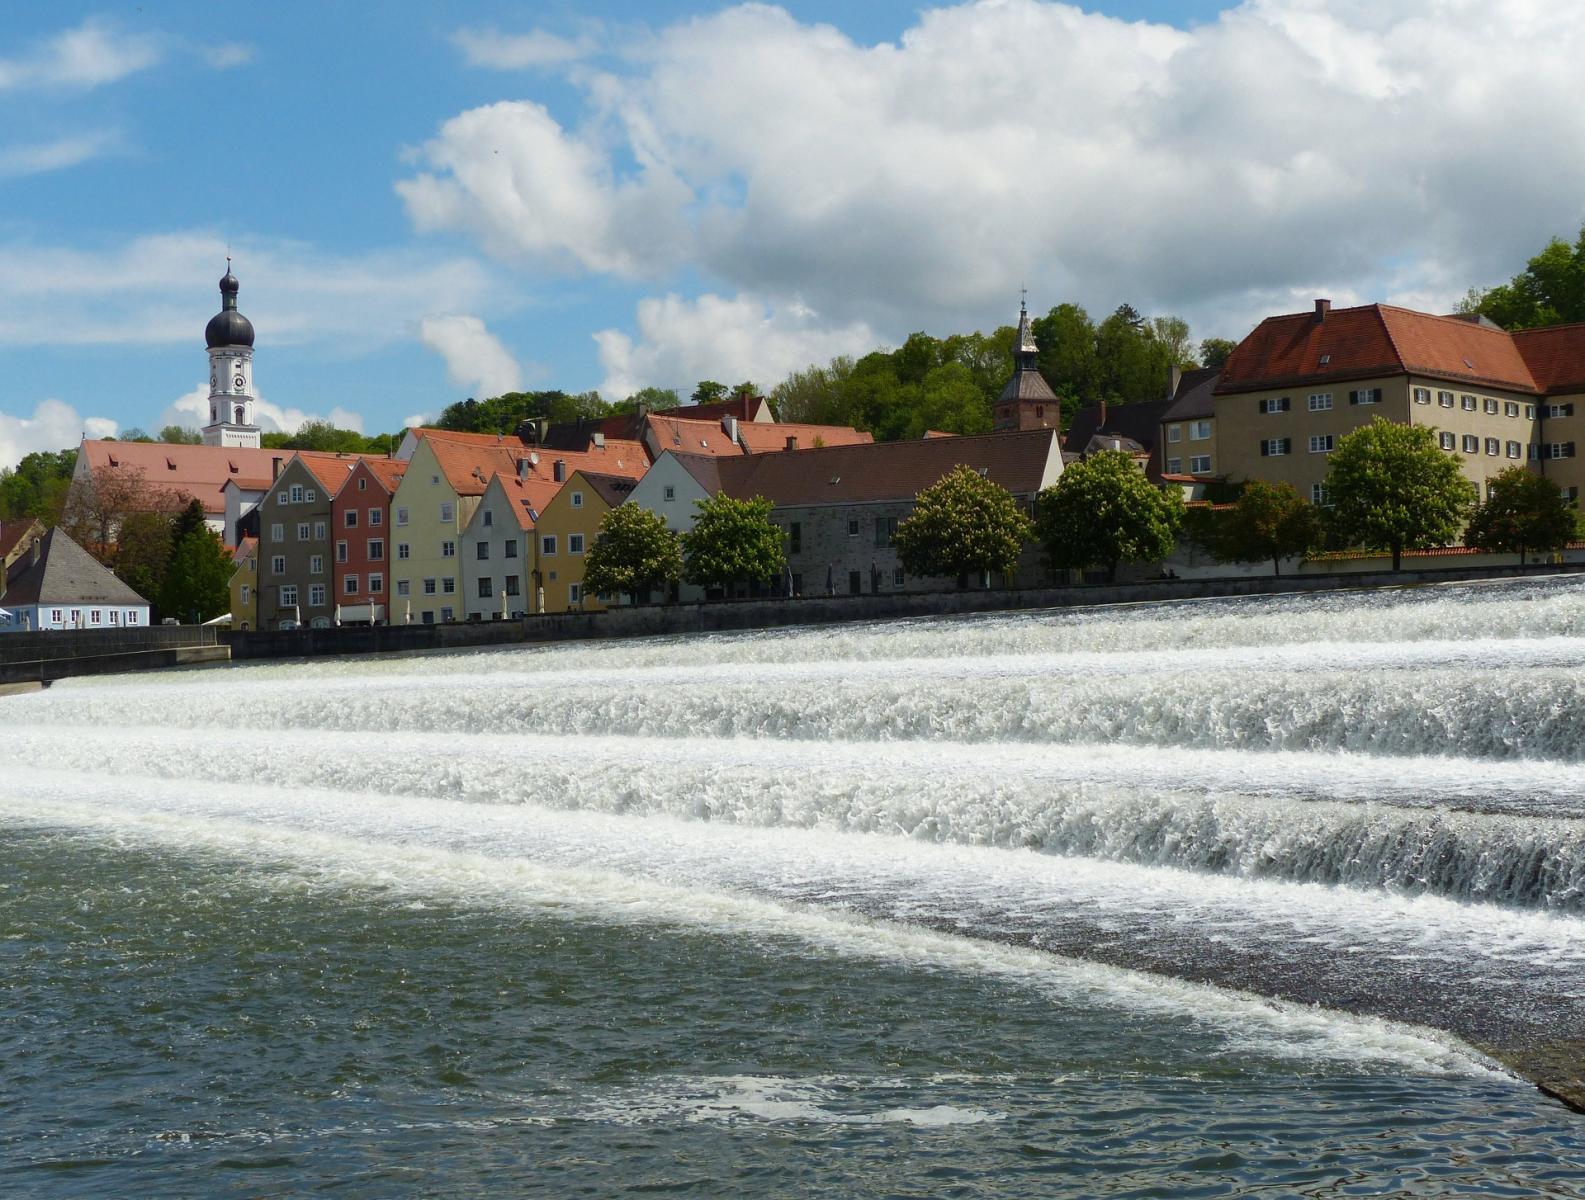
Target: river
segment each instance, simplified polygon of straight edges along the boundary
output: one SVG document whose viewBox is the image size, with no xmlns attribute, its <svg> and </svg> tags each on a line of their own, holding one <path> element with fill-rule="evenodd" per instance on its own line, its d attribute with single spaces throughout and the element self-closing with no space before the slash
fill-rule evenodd
<svg viewBox="0 0 1585 1200">
<path fill-rule="evenodd" d="M 0 702 L 0 1191 L 8 1196 L 502 1195 L 898 1196 L 1447 1194 L 1585 1196 L 1585 1119 L 1537 1088 L 1585 1102 L 1585 587 L 1561 579 L 986 616 L 369 660 L 327 660 L 72 681 Z"/>
</svg>

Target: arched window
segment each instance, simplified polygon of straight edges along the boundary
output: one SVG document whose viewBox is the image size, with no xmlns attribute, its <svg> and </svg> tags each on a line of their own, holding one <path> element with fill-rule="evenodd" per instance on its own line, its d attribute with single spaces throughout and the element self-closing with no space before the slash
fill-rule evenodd
<svg viewBox="0 0 1585 1200">
<path fill-rule="evenodd" d="M 235 408 L 235 416 L 234 423 L 239 424 L 244 424 L 244 407 L 238 404 Z"/>
</svg>

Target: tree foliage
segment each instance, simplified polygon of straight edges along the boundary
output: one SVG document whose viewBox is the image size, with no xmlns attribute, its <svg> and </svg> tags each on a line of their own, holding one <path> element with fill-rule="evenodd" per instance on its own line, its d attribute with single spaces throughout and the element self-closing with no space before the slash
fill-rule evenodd
<svg viewBox="0 0 1585 1200">
<path fill-rule="evenodd" d="M 128 513 L 118 524 L 115 542 L 101 555 L 119 578 L 151 604 L 159 616 L 164 616 L 163 597 L 172 550 L 172 515 L 168 512 L 151 510 Z"/>
<path fill-rule="evenodd" d="M 1280 574 L 1281 559 L 1305 553 L 1318 542 L 1320 531 L 1315 510 L 1291 484 L 1248 480 L 1232 508 L 1217 515 L 1211 549 L 1218 559 L 1227 562 L 1272 561 L 1275 574 Z"/>
<path fill-rule="evenodd" d="M 713 380 L 700 380 L 690 398 L 691 402 L 695 404 L 707 404 L 719 402 L 728 398 L 728 389 L 726 385 Z"/>
<path fill-rule="evenodd" d="M 106 565 L 115 566 L 117 533 L 127 519 L 135 514 L 152 513 L 163 514 L 167 522 L 173 513 L 186 505 L 188 497 L 151 486 L 140 469 L 101 466 L 93 470 L 88 477 L 69 490 L 59 523 L 71 537 Z"/>
<path fill-rule="evenodd" d="M 202 444 L 202 433 L 197 429 L 171 424 L 163 427 L 160 431 L 158 438 L 161 443 L 172 444 L 197 445 Z"/>
<path fill-rule="evenodd" d="M 37 518 L 49 525 L 58 521 L 65 504 L 78 452 L 74 447 L 57 451 L 37 451 L 24 456 L 14 468 L 0 469 L 0 520 L 23 518 Z"/>
<path fill-rule="evenodd" d="M 1542 251 L 1528 261 L 1526 268 L 1508 282 L 1485 290 L 1472 289 L 1460 306 L 1463 311 L 1485 316 L 1505 329 L 1514 330 L 1585 321 L 1585 226 L 1573 245 L 1554 237 Z"/>
<path fill-rule="evenodd" d="M 1172 553 L 1185 515 L 1180 491 L 1155 487 L 1125 452 L 1108 450 L 1066 466 L 1056 484 L 1039 495 L 1036 514 L 1036 531 L 1054 569 L 1106 568 L 1109 580 L 1115 580 L 1120 563 L 1159 561 Z"/>
<path fill-rule="evenodd" d="M 510 435 L 526 420 L 541 419 L 554 423 L 566 423 L 609 415 L 611 411 L 596 391 L 572 394 L 557 390 L 530 392 L 511 392 L 483 400 L 469 398 L 446 407 L 434 423 L 434 427 L 453 431 Z"/>
<path fill-rule="evenodd" d="M 1516 553 L 1521 564 L 1527 551 L 1550 552 L 1560 549 L 1580 535 L 1580 515 L 1554 481 L 1515 465 L 1489 480 L 1489 498 L 1475 509 L 1465 530 L 1464 545 L 1495 553 Z"/>
<path fill-rule="evenodd" d="M 734 583 L 772 580 L 781 577 L 785 567 L 784 533 L 770 521 L 771 502 L 760 497 L 739 500 L 720 494 L 696 502 L 695 526 L 681 536 L 685 578 L 689 583 L 706 587 L 729 587 Z"/>
<path fill-rule="evenodd" d="M 664 588 L 680 579 L 682 572 L 681 540 L 658 514 L 634 504 L 622 504 L 608 511 L 602 519 L 597 539 L 587 552 L 584 571 L 585 588 L 597 594 L 611 595 L 628 594 L 645 601 L 651 591 Z"/>
<path fill-rule="evenodd" d="M 1034 531 L 1031 523 L 1007 490 L 971 468 L 959 465 L 936 483 L 918 493 L 912 512 L 897 527 L 894 546 L 906 572 L 920 576 L 965 576 L 991 572 L 1010 575 L 1015 571 L 1020 554 Z"/>
<path fill-rule="evenodd" d="M 230 605 L 229 581 L 235 567 L 219 538 L 206 526 L 202 506 L 195 499 L 171 521 L 169 556 L 157 600 L 162 615 L 194 624 L 206 621 L 227 611 Z"/>
<path fill-rule="evenodd" d="M 609 405 L 610 414 L 627 414 L 636 413 L 640 408 L 652 412 L 678 408 L 681 403 L 675 389 L 664 389 L 656 387 L 645 387 L 630 395 L 626 399 Z"/>
<path fill-rule="evenodd" d="M 1212 337 L 1201 340 L 1199 354 L 1201 366 L 1208 368 L 1221 368 L 1237 346 L 1236 342 L 1225 338 Z"/>
<path fill-rule="evenodd" d="M 1456 538 L 1474 502 L 1474 487 L 1463 477 L 1457 458 L 1439 448 L 1433 428 L 1400 424 L 1379 418 L 1340 439 L 1330 459 L 1327 482 L 1332 504 L 1330 524 L 1345 543 L 1391 553 L 1394 571 L 1400 568 L 1402 551 L 1448 544 Z"/>
</svg>

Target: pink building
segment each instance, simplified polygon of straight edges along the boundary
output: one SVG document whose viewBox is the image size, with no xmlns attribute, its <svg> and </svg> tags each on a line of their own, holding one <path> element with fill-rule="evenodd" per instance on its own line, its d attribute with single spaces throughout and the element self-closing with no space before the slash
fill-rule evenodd
<svg viewBox="0 0 1585 1200">
<path fill-rule="evenodd" d="M 392 544 L 389 537 L 391 499 L 409 464 L 399 460 L 365 457 L 354 467 L 332 500 L 332 549 L 334 598 L 342 623 L 390 623 L 391 566 Z"/>
</svg>

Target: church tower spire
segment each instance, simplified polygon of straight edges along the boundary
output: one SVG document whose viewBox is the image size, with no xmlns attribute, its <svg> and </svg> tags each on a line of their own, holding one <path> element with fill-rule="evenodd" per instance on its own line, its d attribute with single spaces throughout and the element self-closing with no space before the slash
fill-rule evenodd
<svg viewBox="0 0 1585 1200">
<path fill-rule="evenodd" d="M 993 429 L 997 431 L 1060 428 L 1060 402 L 1040 373 L 1037 365 L 1038 349 L 1025 301 L 1021 299 L 1019 319 L 1013 351 L 1014 367 L 1012 376 L 994 405 Z"/>
<path fill-rule="evenodd" d="M 254 422 L 254 397 L 252 392 L 251 363 L 255 335 L 251 323 L 237 308 L 238 281 L 231 269 L 231 260 L 228 255 L 226 275 L 219 282 L 223 308 L 207 324 L 205 331 L 210 367 L 209 423 L 202 430 L 204 445 L 249 448 L 259 448 L 262 432 Z"/>
</svg>

